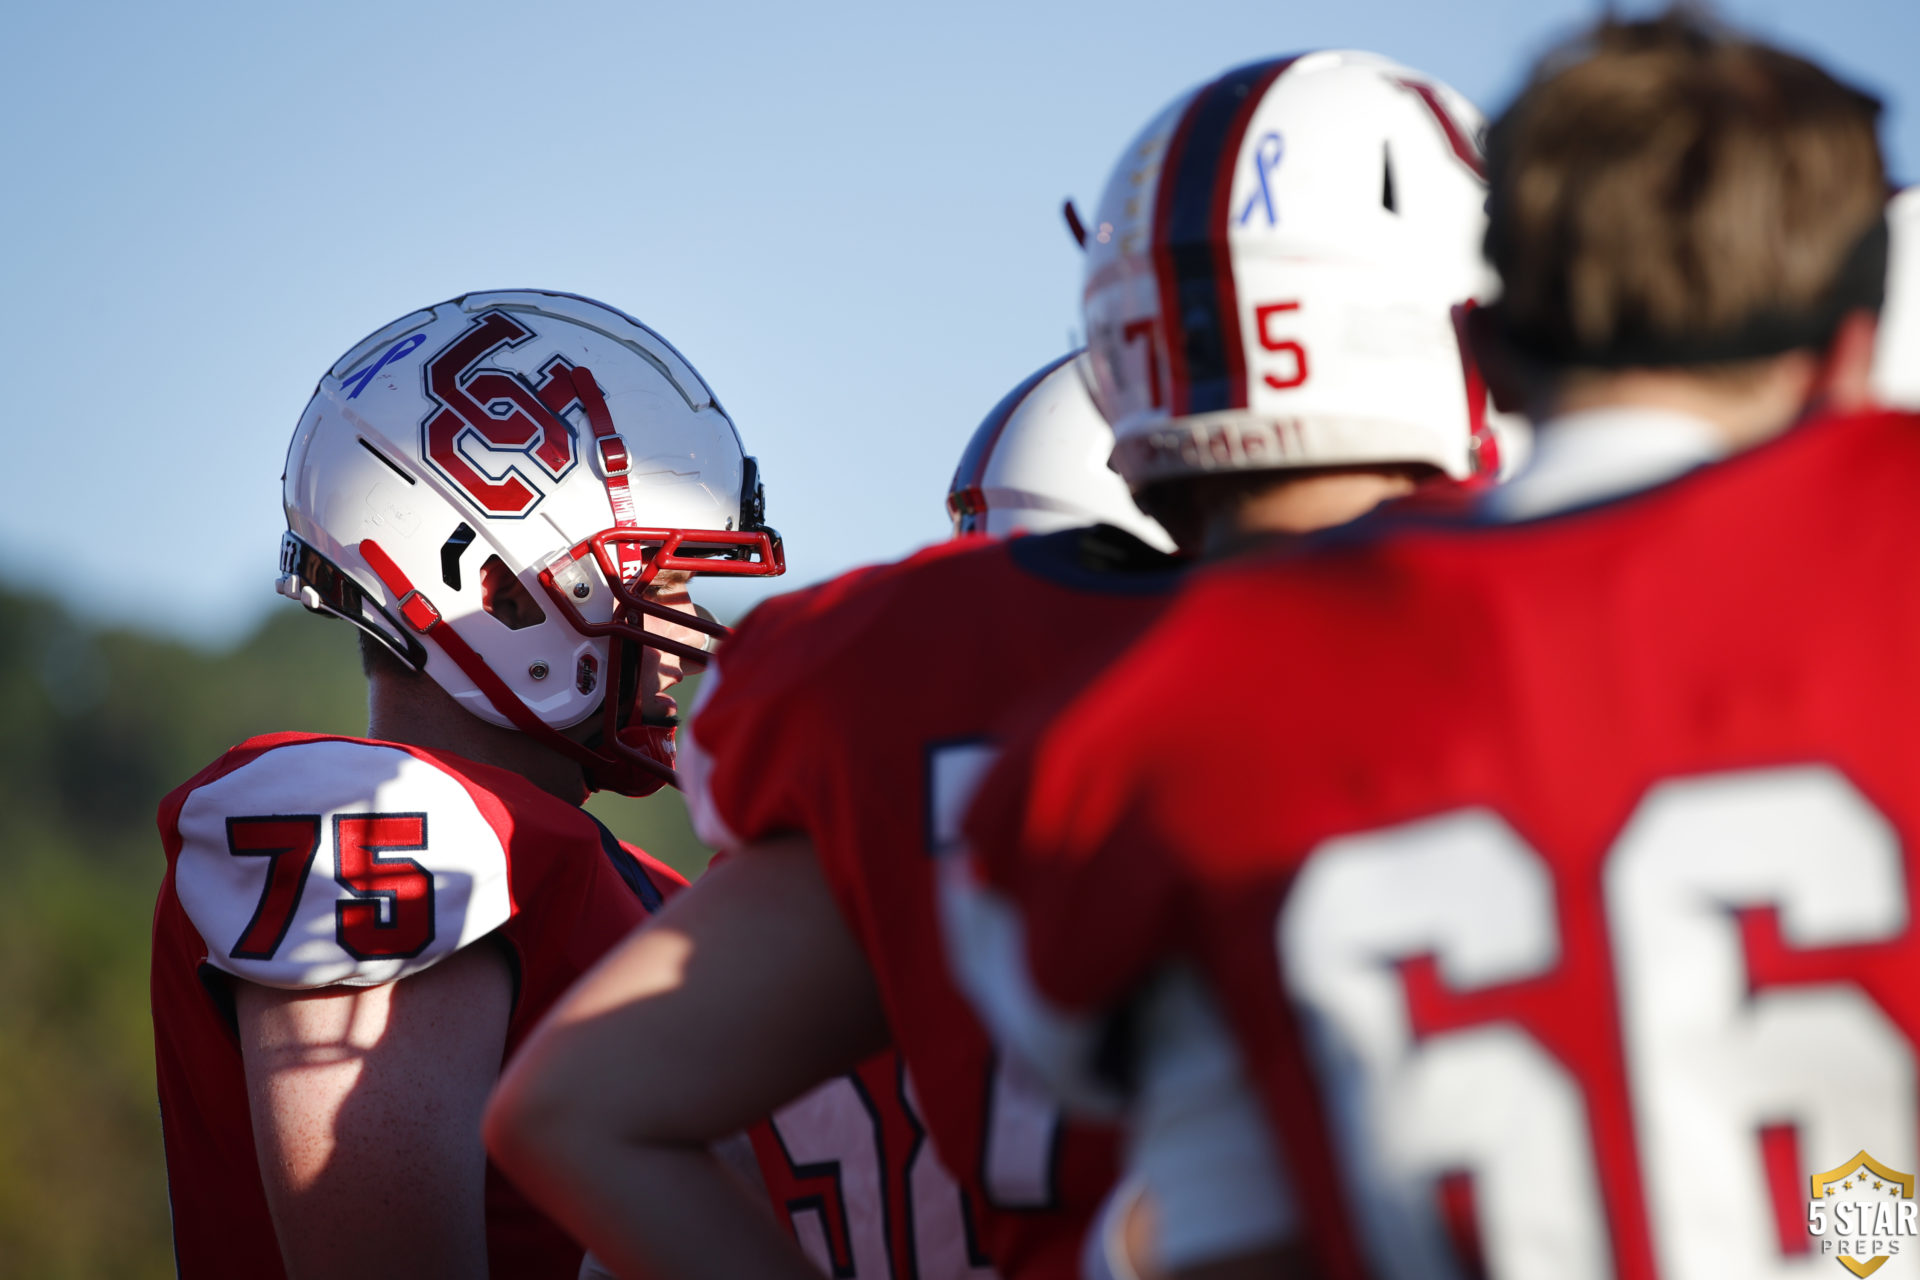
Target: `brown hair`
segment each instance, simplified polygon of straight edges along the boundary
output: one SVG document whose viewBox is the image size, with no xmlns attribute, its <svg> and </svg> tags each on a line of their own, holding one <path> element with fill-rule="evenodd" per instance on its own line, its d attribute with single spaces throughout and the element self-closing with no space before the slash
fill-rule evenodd
<svg viewBox="0 0 1920 1280">
<path fill-rule="evenodd" d="M 1846 309 L 1878 306 L 1884 283 L 1884 171 L 1876 135 L 1879 103 L 1803 59 L 1742 37 L 1683 7 L 1655 19 L 1625 23 L 1611 19 L 1543 58 L 1523 92 L 1490 130 L 1488 257 L 1505 280 L 1499 320 L 1515 347 L 1546 365 L 1715 364 L 1826 343 Z"/>
</svg>

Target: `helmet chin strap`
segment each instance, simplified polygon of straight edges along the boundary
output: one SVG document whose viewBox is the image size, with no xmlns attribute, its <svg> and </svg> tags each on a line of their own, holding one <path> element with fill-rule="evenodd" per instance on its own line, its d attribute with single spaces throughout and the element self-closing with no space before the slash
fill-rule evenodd
<svg viewBox="0 0 1920 1280">
<path fill-rule="evenodd" d="M 620 746 L 633 753 L 646 763 L 659 766 L 667 776 L 666 780 L 678 789 L 680 785 L 677 771 L 661 762 L 675 759 L 675 728 L 651 725 L 635 725 L 621 731 L 617 739 Z"/>
<path fill-rule="evenodd" d="M 1497 482 L 1503 461 L 1500 455 L 1498 438 L 1488 421 L 1490 392 L 1469 340 L 1469 316 L 1479 305 L 1477 300 L 1469 299 L 1450 308 L 1450 316 L 1461 357 L 1467 408 L 1472 474 L 1466 483 L 1483 486 Z"/>
<path fill-rule="evenodd" d="M 545 724 L 443 618 L 437 608 L 411 584 L 406 575 L 377 542 L 367 538 L 357 548 L 384 585 L 399 600 L 399 613 L 417 632 L 433 640 L 514 727 L 549 748 L 581 764 L 594 789 L 608 789 L 631 795 L 645 795 L 663 785 L 680 786 L 677 773 L 648 750 L 653 744 L 611 759 Z M 609 774 L 627 767 L 643 776 L 620 777 Z"/>
</svg>

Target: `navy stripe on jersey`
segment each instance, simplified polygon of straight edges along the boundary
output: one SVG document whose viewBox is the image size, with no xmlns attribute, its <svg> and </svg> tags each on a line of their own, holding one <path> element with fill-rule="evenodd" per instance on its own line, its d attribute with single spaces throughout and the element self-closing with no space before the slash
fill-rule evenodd
<svg viewBox="0 0 1920 1280">
<path fill-rule="evenodd" d="M 1072 351 L 1050 362 L 1024 380 L 1001 399 L 985 417 L 970 439 L 956 468 L 949 491 L 954 494 L 983 486 L 992 452 L 1014 413 L 1027 396 L 1049 375 L 1078 355 L 1080 351 Z"/>
<path fill-rule="evenodd" d="M 1057 586 L 1088 593 L 1115 595 L 1154 595 L 1172 592 L 1188 562 L 1155 549 L 1122 529 L 1098 524 L 1041 535 L 1030 535 L 1010 541 L 1007 554 L 1020 569 Z"/>
<path fill-rule="evenodd" d="M 1228 253 L 1227 239 L 1233 171 L 1252 113 L 1270 85 L 1295 59 L 1290 56 L 1233 69 L 1198 91 L 1188 105 L 1169 142 L 1156 193 L 1152 245 L 1171 384 L 1170 412 L 1174 417 L 1248 406 L 1248 393 L 1237 300 Z"/>
<path fill-rule="evenodd" d="M 658 887 L 653 884 L 639 860 L 626 850 L 608 827 L 595 816 L 588 814 L 598 829 L 603 850 L 616 870 L 650 915 L 658 913 L 665 899 Z"/>
</svg>

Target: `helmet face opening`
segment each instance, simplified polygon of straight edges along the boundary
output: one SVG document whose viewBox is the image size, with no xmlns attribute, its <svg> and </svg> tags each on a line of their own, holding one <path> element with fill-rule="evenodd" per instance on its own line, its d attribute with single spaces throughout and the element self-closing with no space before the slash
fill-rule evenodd
<svg viewBox="0 0 1920 1280">
<path fill-rule="evenodd" d="M 641 529 L 609 528 L 553 557 L 538 570 L 538 580 L 574 630 L 591 637 L 615 637 L 654 647 L 704 667 L 707 652 L 648 630 L 644 620 L 649 617 L 721 640 L 730 630 L 711 618 L 661 605 L 644 595 L 661 572 L 674 571 L 698 575 L 769 577 L 784 574 L 784 549 L 778 535 L 767 529 L 733 531 Z M 600 589 L 610 592 L 616 602 L 609 622 L 591 622 L 580 610 Z"/>
<path fill-rule="evenodd" d="M 587 772 L 591 786 L 630 795 L 645 795 L 664 782 L 679 785 L 673 769 L 675 725 L 648 723 L 639 709 L 645 665 L 642 646 L 676 657 L 702 670 L 714 645 L 731 631 L 703 610 L 672 608 L 646 596 L 662 573 L 748 577 L 774 577 L 784 572 L 784 550 L 778 535 L 770 530 L 657 530 L 616 528 L 606 529 L 547 561 L 537 578 L 570 626 L 583 635 L 608 638 L 607 695 L 601 707 L 599 732 L 589 747 L 597 759 Z M 579 608 L 604 588 L 616 601 L 609 622 L 591 622 Z M 696 647 L 647 627 L 648 619 L 707 636 L 707 643 Z M 584 671 L 577 677 L 591 689 L 592 673 Z M 636 568 L 623 574 L 622 565 L 638 563 Z"/>
</svg>

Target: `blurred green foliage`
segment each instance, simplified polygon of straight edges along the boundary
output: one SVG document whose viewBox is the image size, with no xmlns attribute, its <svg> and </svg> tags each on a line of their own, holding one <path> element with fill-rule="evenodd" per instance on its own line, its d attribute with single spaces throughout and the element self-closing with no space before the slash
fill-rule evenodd
<svg viewBox="0 0 1920 1280">
<path fill-rule="evenodd" d="M 7 890 L 0 894 L 0 1277 L 171 1277 L 173 1269 L 152 1056 L 147 980 L 151 910 L 164 862 L 152 821 L 160 798 L 228 747 L 258 733 L 292 729 L 355 734 L 365 729 L 364 688 L 352 629 L 287 606 L 277 609 L 243 642 L 224 653 L 78 622 L 52 602 L 0 589 L 0 858 Z M 615 830 L 692 877 L 709 856 L 693 837 L 677 794 L 667 791 L 646 801 L 597 796 L 590 807 Z"/>
</svg>

